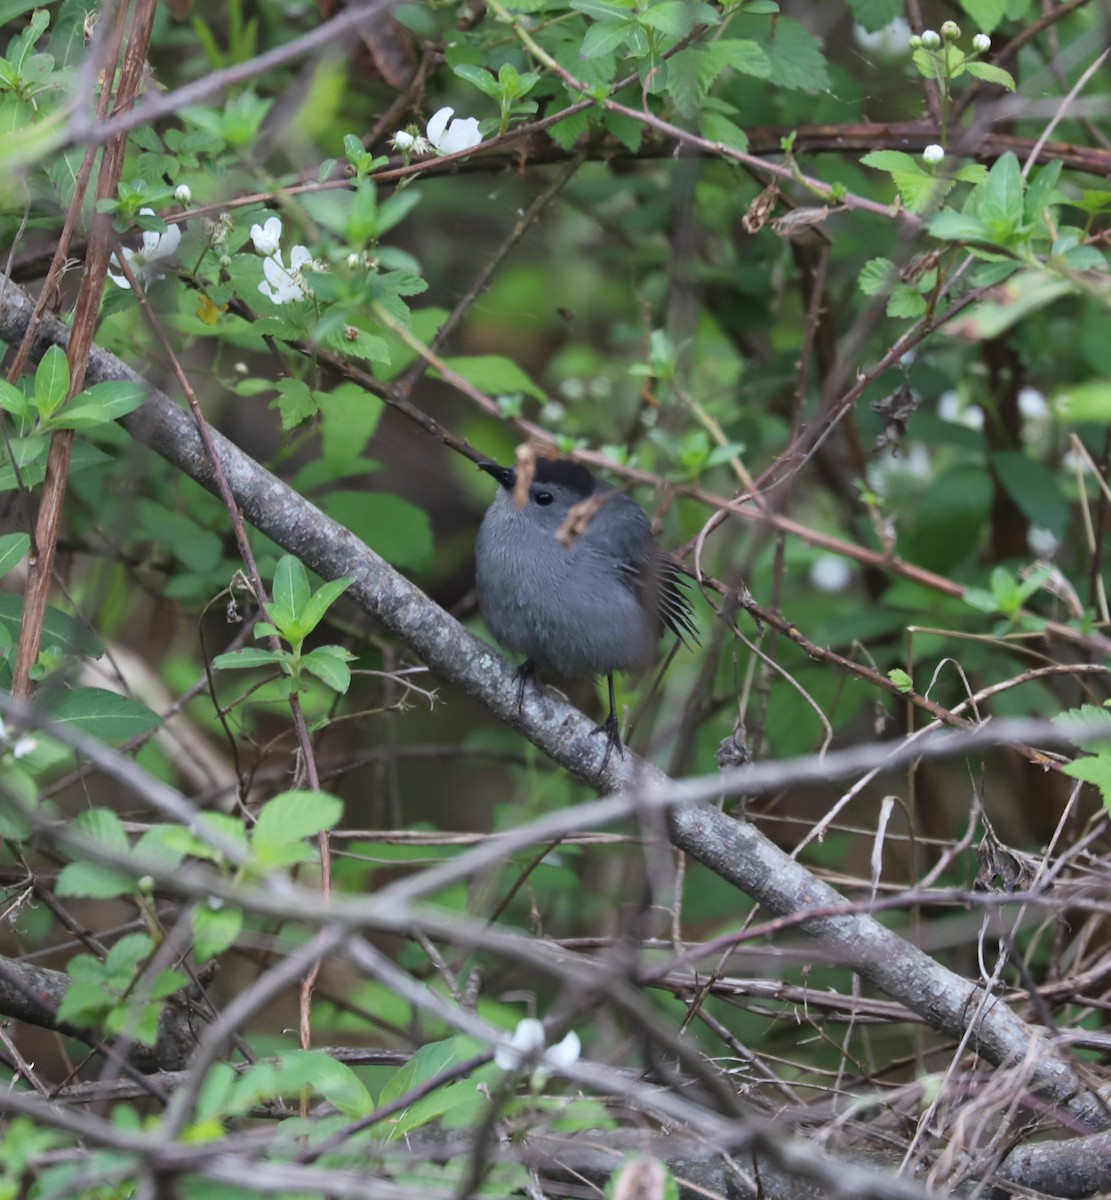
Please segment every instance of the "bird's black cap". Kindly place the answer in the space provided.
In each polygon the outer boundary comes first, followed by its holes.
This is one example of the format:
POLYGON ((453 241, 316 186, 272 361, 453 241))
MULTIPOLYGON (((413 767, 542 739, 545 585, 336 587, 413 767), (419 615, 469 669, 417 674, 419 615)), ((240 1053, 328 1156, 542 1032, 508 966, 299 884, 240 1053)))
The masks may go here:
MULTIPOLYGON (((558 484, 579 492, 584 498, 593 494, 597 486, 597 481, 591 472, 583 465, 568 459, 551 459, 539 457, 535 460, 534 482, 558 484)), ((516 486, 517 473, 514 468, 502 466, 492 461, 479 461, 478 467, 495 478, 504 489, 511 490, 516 486)))

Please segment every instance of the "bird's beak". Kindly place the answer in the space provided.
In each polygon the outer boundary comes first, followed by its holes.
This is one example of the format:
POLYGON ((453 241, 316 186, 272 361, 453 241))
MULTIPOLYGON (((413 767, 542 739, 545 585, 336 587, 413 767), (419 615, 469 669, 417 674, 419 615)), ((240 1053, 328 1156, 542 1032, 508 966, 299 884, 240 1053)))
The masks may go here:
POLYGON ((480 469, 493 476, 504 489, 512 491, 516 484, 516 472, 513 468, 505 467, 491 461, 480 461, 476 464, 480 469))

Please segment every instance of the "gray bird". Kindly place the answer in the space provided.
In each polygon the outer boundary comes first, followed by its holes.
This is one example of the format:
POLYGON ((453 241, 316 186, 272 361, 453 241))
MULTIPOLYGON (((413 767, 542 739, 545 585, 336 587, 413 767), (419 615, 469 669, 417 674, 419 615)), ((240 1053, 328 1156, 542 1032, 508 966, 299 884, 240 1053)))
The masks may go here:
POLYGON ((517 470, 486 461, 477 464, 501 484, 484 517, 476 542, 476 576, 478 600, 486 625, 502 646, 526 657, 518 672, 518 707, 522 705, 525 685, 537 669, 572 677, 607 676, 610 708, 606 722, 596 730, 608 734, 603 771, 615 746, 620 750, 613 672, 639 672, 650 665, 665 627, 684 643, 697 637, 690 604, 676 563, 659 550, 644 510, 632 499, 595 478, 587 468, 573 461, 538 458, 525 505, 516 504, 517 470), (589 504, 573 518, 572 509, 588 500, 589 504))

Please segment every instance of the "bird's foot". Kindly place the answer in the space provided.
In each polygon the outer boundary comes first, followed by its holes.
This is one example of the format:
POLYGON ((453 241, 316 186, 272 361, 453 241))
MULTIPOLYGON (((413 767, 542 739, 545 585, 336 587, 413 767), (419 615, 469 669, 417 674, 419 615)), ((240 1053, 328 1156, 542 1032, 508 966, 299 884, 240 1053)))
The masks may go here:
POLYGON ((616 748, 620 756, 624 757, 624 748, 620 737, 618 717, 612 709, 605 722, 595 728, 592 735, 606 734, 607 740, 605 752, 598 774, 604 773, 614 749, 616 748))
POLYGON ((524 694, 527 683, 535 677, 536 665, 533 660, 528 659, 518 667, 515 676, 517 683, 517 704, 519 715, 523 709, 524 694))

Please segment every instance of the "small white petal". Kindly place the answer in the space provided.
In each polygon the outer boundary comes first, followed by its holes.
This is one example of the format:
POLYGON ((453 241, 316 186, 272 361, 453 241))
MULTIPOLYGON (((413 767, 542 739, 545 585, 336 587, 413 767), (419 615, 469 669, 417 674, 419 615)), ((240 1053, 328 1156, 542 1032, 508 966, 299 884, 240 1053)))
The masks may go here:
POLYGON ((562 1070, 574 1064, 579 1059, 581 1051, 581 1041, 576 1032, 571 1030, 561 1042, 545 1051, 544 1058, 548 1066, 556 1070, 562 1070))
POLYGON ((809 571, 809 580, 817 589, 828 592, 837 592, 845 590, 852 582, 853 572, 848 562, 842 557, 831 554, 824 554, 815 560, 809 571))
POLYGON ((280 219, 276 216, 271 216, 263 226, 256 224, 252 225, 250 235, 257 253, 267 256, 271 256, 279 250, 282 227, 280 219))
POLYGON ((435 146, 437 146, 454 111, 452 107, 442 107, 429 120, 426 128, 428 140, 435 146))
POLYGON ((495 1052, 495 1062, 502 1070, 513 1070, 520 1066, 523 1060, 543 1047, 545 1037, 543 1024, 535 1018, 524 1018, 518 1025, 508 1045, 498 1047, 495 1052))

